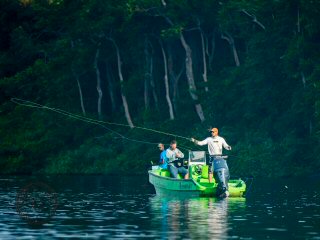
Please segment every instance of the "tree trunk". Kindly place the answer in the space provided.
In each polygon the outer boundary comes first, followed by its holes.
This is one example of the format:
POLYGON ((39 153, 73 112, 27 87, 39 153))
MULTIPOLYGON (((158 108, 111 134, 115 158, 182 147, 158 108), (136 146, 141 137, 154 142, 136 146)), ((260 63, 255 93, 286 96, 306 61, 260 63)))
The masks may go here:
POLYGON ((297 31, 299 35, 301 28, 300 25, 301 27, 300 22, 300 9, 298 6, 297 13, 297 31))
POLYGON ((174 71, 172 48, 173 47, 170 47, 168 53, 168 66, 169 80, 170 78, 173 91, 172 89, 173 102, 174 110, 177 111, 177 107, 178 95, 178 86, 179 80, 185 68, 185 66, 183 63, 180 72, 176 75, 174 71))
POLYGON ((121 96, 125 113, 125 115, 127 122, 130 127, 130 128, 134 128, 133 122, 132 122, 127 101, 126 96, 124 92, 123 86, 124 82, 123 78, 121 65, 122 65, 119 49, 116 43, 113 39, 109 38, 108 38, 113 44, 116 50, 117 60, 118 72, 120 84, 121 96))
POLYGON ((209 59, 209 69, 212 73, 212 66, 213 58, 215 50, 215 32, 214 30, 212 35, 211 42, 211 51, 209 51, 209 44, 208 37, 206 37, 206 52, 209 59))
POLYGON ((227 33, 225 33, 221 35, 221 38, 227 41, 229 44, 233 53, 235 63, 238 68, 240 65, 239 57, 238 56, 234 41, 233 37, 229 34, 227 33))
MULTIPOLYGON (((300 72, 301 76, 301 79, 304 91, 306 88, 306 79, 303 71, 300 72)), ((310 136, 312 134, 313 126, 312 121, 310 116, 309 119, 309 132, 310 136)))
POLYGON ((103 93, 101 89, 101 80, 100 71, 98 65, 98 61, 100 53, 100 49, 98 48, 96 52, 94 63, 94 67, 96 72, 97 83, 96 87, 98 94, 98 100, 97 104, 98 116, 100 120, 102 116, 101 108, 101 105, 103 93))
POLYGON ((159 40, 163 57, 164 67, 164 78, 166 94, 166 98, 168 105, 170 117, 170 120, 174 120, 174 114, 172 105, 170 97, 169 83, 168 78, 168 73, 167 60, 164 48, 161 40, 159 40))
MULTIPOLYGON (((86 115, 86 111, 84 105, 82 90, 81 84, 80 83, 79 74, 76 73, 72 64, 71 69, 72 73, 74 77, 76 80, 78 88, 79 93, 80 103, 82 111, 82 113, 85 117, 86 115)), ((73 50, 74 46, 74 43, 71 39, 71 47, 73 50)))
POLYGON ((152 94, 156 109, 159 110, 158 98, 157 95, 155 87, 155 84, 153 76, 153 47, 150 41, 148 41, 148 43, 150 47, 150 59, 149 72, 151 91, 152 89, 152 94))
MULTIPOLYGON (((196 93, 196 87, 195 85, 193 72, 192 65, 192 53, 191 49, 184 39, 183 33, 181 30, 180 35, 180 40, 185 50, 186 54, 185 62, 186 70, 186 74, 188 82, 189 88, 189 92, 191 97, 195 103, 195 108, 199 118, 200 118, 201 122, 205 122, 205 119, 201 104, 198 101, 198 97, 196 93)), ((172 21, 167 16, 163 15, 162 15, 169 25, 173 26, 174 25, 172 21)))
POLYGON ((185 62, 186 66, 186 74, 188 82, 189 88, 189 92, 191 97, 195 103, 195 108, 199 118, 200 118, 201 122, 203 122, 206 120, 205 119, 201 104, 198 101, 198 97, 196 91, 196 86, 195 84, 192 66, 192 52, 190 47, 186 42, 182 32, 180 34, 180 39, 183 46, 185 50, 186 54, 185 62))
POLYGON ((106 62, 106 70, 107 80, 108 88, 110 99, 111 100, 112 112, 115 112, 116 110, 116 102, 113 90, 114 90, 113 87, 113 79, 114 79, 112 71, 109 66, 108 62, 106 62))
POLYGON ((77 84, 79 93, 80 103, 82 111, 82 113, 85 117, 86 115, 86 111, 84 105, 82 90, 82 88, 80 82, 79 76, 73 71, 73 76, 75 77, 77 84))
POLYGON ((199 25, 199 29, 201 40, 202 51, 203 63, 203 72, 202 76, 204 81, 206 85, 205 87, 205 91, 208 92, 209 90, 207 85, 208 81, 207 76, 207 65, 206 60, 205 47, 205 43, 202 29, 201 29, 199 25))
POLYGON ((311 120, 309 120, 309 134, 312 135, 313 129, 313 125, 311 120))
POLYGON ((150 84, 152 89, 152 93, 156 109, 159 110, 159 106, 158 99, 156 91, 155 84, 153 76, 153 57, 151 57, 150 64, 150 84))
POLYGON ((149 108, 149 83, 147 78, 145 76, 144 83, 144 98, 145 110, 148 110, 149 108))
POLYGON ((306 87, 306 81, 305 77, 304 72, 301 71, 300 73, 301 75, 301 79, 303 86, 304 90, 306 87))
POLYGON ((148 42, 147 38, 145 38, 144 47, 145 61, 146 61, 145 65, 145 69, 144 86, 144 98, 145 110, 149 109, 149 94, 150 76, 150 55, 148 49, 148 42))

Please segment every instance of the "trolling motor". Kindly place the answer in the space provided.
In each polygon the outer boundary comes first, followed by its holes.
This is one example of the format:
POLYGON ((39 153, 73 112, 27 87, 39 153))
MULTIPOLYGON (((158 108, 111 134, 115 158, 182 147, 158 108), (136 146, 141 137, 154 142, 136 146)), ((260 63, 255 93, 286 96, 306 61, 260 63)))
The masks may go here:
POLYGON ((221 168, 216 171, 214 171, 218 185, 217 192, 217 196, 222 197, 227 197, 229 193, 228 192, 228 188, 226 180, 228 173, 227 173, 225 168, 221 168))
POLYGON ((218 159, 214 160, 205 156, 209 155, 204 151, 189 151, 189 166, 193 166, 193 168, 188 168, 191 176, 192 172, 197 174, 197 175, 201 175, 201 174, 203 170, 203 166, 208 165, 209 167, 212 165, 212 161, 214 161, 213 172, 215 176, 215 179, 218 185, 217 188, 217 192, 216 192, 218 197, 226 197, 229 195, 228 188, 229 171, 225 161, 228 157, 229 156, 223 155, 219 155, 213 156, 217 158, 218 159))
POLYGON ((213 164, 213 173, 218 184, 217 189, 217 196, 222 198, 225 197, 229 196, 228 187, 229 174, 229 170, 227 165, 226 160, 228 157, 229 156, 221 155, 216 155, 209 159, 211 160, 209 164, 213 164))

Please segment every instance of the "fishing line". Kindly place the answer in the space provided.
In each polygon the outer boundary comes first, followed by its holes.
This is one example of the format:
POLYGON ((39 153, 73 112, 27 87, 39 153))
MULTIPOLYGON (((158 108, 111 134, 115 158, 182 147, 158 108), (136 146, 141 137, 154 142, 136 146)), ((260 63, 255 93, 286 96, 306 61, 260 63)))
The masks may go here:
MULTIPOLYGON (((43 109, 55 112, 62 115, 78 120, 89 123, 97 125, 102 127, 126 140, 140 143, 151 144, 158 144, 158 143, 139 140, 129 138, 123 135, 118 132, 111 129, 105 126, 106 125, 111 125, 123 127, 132 127, 130 126, 131 125, 112 122, 98 120, 71 113, 61 109, 55 108, 50 107, 26 100, 17 98, 11 98, 11 101, 16 104, 22 106, 33 108, 43 109)), ((139 129, 156 133, 175 137, 183 139, 190 141, 190 138, 189 138, 175 134, 170 133, 153 129, 139 126, 134 126, 133 128, 139 129)))
POLYGON ((110 131, 115 134, 117 134, 120 138, 121 139, 122 139, 133 142, 145 144, 155 145, 159 143, 145 141, 129 138, 121 134, 120 133, 113 130, 101 124, 97 124, 100 126, 103 128, 104 128, 110 131))
MULTIPOLYGON (((183 144, 179 143, 179 148, 186 149, 184 150, 191 151, 191 148, 190 148, 186 146, 188 142, 185 142, 184 140, 183 144)), ((199 146, 195 145, 193 146, 198 150, 200 150, 199 146)))
MULTIPOLYGON (((118 132, 107 127, 104 125, 111 125, 123 127, 131 127, 130 125, 126 124, 98 120, 90 118, 76 114, 74 114, 58 108, 49 107, 38 103, 22 99, 16 98, 11 98, 11 101, 16 104, 19 105, 27 107, 34 108, 49 110, 68 117, 81 121, 97 125, 108 130, 109 131, 117 135, 122 139, 124 139, 130 141, 139 143, 143 143, 153 145, 157 144, 159 143, 145 141, 129 138, 123 135, 118 132)), ((162 131, 154 129, 138 126, 134 126, 133 128, 165 135, 183 139, 190 143, 191 139, 183 136, 162 131)), ((184 149, 189 151, 191 149, 181 144, 179 144, 180 148, 184 149)), ((192 147, 198 150, 202 150, 200 146, 195 145, 192 147)))
POLYGON ((20 105, 33 108, 38 108, 47 109, 66 116, 74 119, 100 126, 101 127, 117 135, 122 139, 129 141, 146 144, 150 144, 154 145, 159 143, 145 141, 129 138, 112 129, 107 127, 100 122, 104 122, 93 119, 70 113, 60 109, 51 108, 43 105, 28 101, 14 98, 10 100, 19 105, 20 105))
MULTIPOLYGON (((27 107, 31 108, 35 108, 48 110, 65 116, 70 118, 99 126, 109 131, 118 136, 122 139, 133 142, 145 144, 156 145, 159 143, 157 142, 152 142, 140 140, 129 138, 122 134, 104 125, 110 125, 124 127, 131 127, 130 125, 126 124, 111 122, 98 120, 90 118, 76 114, 74 114, 58 108, 49 107, 38 103, 22 99, 16 98, 11 98, 11 102, 12 102, 18 105, 27 107)), ((190 138, 185 137, 180 135, 170 133, 149 128, 138 126, 134 126, 134 128, 142 130, 170 136, 177 138, 188 140, 184 142, 190 142, 190 138)), ((183 144, 179 144, 179 148, 189 151, 192 149, 183 144)), ((200 146, 194 145, 193 147, 200 151, 202 150, 200 146)))

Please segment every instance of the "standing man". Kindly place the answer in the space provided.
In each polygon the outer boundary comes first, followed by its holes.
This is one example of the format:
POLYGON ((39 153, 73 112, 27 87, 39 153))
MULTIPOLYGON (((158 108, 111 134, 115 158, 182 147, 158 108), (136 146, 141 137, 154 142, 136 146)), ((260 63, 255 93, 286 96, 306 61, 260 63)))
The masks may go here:
POLYGON ((229 171, 228 166, 226 160, 222 156, 222 147, 227 150, 231 150, 231 147, 226 143, 225 139, 219 136, 217 127, 210 130, 212 136, 207 138, 202 141, 198 141, 194 138, 190 139, 196 144, 201 146, 208 145, 208 151, 210 155, 210 159, 209 164, 212 164, 209 168, 209 182, 212 183, 213 171, 215 179, 218 184, 218 196, 223 197, 228 197, 229 195, 228 189, 229 171))
POLYGON ((177 160, 184 158, 184 154, 177 148, 177 144, 176 140, 172 140, 170 144, 170 146, 166 151, 166 156, 169 160, 168 169, 169 170, 171 175, 173 178, 177 178, 178 173, 179 173, 185 178, 183 179, 188 179, 189 177, 188 170, 179 162, 175 167, 174 162, 177 162, 177 160))
POLYGON ((169 168, 168 167, 168 158, 166 156, 166 150, 164 150, 164 144, 160 143, 158 145, 158 149, 161 151, 160 156, 159 164, 160 168, 165 169, 169 168))

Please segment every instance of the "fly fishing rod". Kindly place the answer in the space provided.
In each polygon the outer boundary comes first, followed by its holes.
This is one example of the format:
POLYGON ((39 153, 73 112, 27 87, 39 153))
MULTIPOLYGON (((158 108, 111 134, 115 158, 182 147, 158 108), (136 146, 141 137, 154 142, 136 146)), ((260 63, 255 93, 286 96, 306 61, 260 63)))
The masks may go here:
MULTIPOLYGON (((50 111, 81 121, 92 124, 97 125, 104 128, 109 131, 117 135, 121 138, 130 141, 148 144, 158 144, 158 143, 139 140, 129 138, 110 128, 106 127, 106 125, 110 125, 122 127, 131 127, 131 126, 127 124, 105 121, 99 120, 71 113, 61 109, 51 107, 34 102, 31 101, 18 98, 11 98, 11 102, 12 102, 18 105, 33 108, 41 109, 50 111)), ((190 138, 189 138, 179 135, 158 130, 140 126, 134 126, 133 129, 138 129, 164 135, 171 136, 177 138, 179 138, 190 141, 190 138)))

